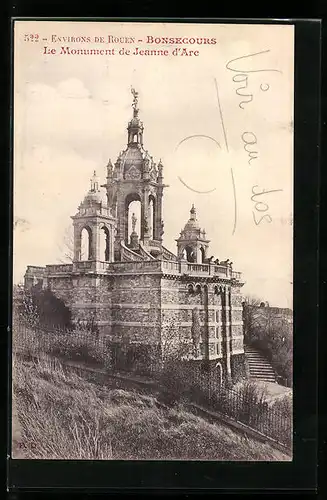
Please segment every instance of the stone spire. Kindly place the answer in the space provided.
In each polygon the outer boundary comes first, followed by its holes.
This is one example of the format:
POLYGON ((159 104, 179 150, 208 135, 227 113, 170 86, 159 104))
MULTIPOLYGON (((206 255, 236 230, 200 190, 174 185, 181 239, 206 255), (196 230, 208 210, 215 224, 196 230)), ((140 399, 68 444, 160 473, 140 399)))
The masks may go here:
POLYGON ((92 178, 90 180, 91 187, 90 190, 92 192, 98 192, 99 190, 99 185, 98 178, 96 172, 96 170, 94 170, 92 178))

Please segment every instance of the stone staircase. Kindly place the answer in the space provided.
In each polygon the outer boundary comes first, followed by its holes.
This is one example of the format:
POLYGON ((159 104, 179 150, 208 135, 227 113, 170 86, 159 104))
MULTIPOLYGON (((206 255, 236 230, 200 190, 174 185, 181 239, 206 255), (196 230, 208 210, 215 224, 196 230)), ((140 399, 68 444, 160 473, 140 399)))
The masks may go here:
POLYGON ((275 373, 271 365, 267 359, 263 355, 260 351, 249 345, 245 345, 244 348, 245 356, 245 360, 247 364, 248 368, 249 374, 250 379, 255 380, 275 383, 277 382, 275 373))

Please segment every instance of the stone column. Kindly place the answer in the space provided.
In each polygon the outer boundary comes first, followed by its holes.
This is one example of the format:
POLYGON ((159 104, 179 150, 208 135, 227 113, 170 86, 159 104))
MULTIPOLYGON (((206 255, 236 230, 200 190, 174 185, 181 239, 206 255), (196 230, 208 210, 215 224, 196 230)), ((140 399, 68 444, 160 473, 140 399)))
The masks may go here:
POLYGON ((149 212, 149 190, 148 186, 145 186, 143 192, 143 200, 141 210, 141 238, 143 241, 145 245, 146 245, 150 238, 149 227, 150 227, 149 212), (147 227, 145 226, 146 222, 144 221, 147 221, 147 227))
POLYGON ((113 262, 115 260, 114 257, 114 249, 115 231, 115 226, 110 226, 109 235, 110 240, 109 243, 110 250, 109 251, 109 262, 113 262))
POLYGON ((79 226, 75 225, 74 226, 74 261, 79 261, 81 258, 81 231, 79 226))
POLYGON ((188 269, 188 265, 187 261, 183 259, 184 260, 180 260, 179 266, 180 266, 179 272, 182 274, 187 273, 188 269))
POLYGON ((195 248, 196 256, 196 263, 201 263, 201 252, 199 247, 197 247, 195 248))
POLYGON ((162 217, 162 199, 163 191, 162 187, 161 187, 157 189, 157 193, 155 207, 155 220, 154 239, 155 239, 162 242, 163 237, 161 233, 162 229, 161 225, 162 217))
POLYGON ((226 373, 227 381, 231 381, 231 364, 230 341, 230 327, 227 323, 229 319, 228 308, 229 302, 228 298, 229 294, 226 286, 222 292, 223 294, 222 306, 223 308, 223 331, 224 335, 223 336, 225 356, 226 368, 226 373))
POLYGON ((125 240, 126 235, 125 234, 125 220, 126 220, 128 216, 128 211, 126 215, 125 204, 125 198, 120 191, 118 188, 117 193, 116 215, 117 221, 117 232, 115 237, 117 246, 118 248, 120 245, 121 240, 125 240))
POLYGON ((209 363, 210 357, 210 347, 209 342, 210 344, 209 324, 208 324, 210 319, 209 316, 209 293, 208 286, 204 285, 203 290, 203 294, 204 316, 204 332, 205 346, 204 353, 206 361, 209 363))
POLYGON ((91 260, 99 260, 99 246, 100 233, 99 228, 97 224, 94 224, 92 228, 92 247, 91 245, 92 251, 91 256, 91 260))

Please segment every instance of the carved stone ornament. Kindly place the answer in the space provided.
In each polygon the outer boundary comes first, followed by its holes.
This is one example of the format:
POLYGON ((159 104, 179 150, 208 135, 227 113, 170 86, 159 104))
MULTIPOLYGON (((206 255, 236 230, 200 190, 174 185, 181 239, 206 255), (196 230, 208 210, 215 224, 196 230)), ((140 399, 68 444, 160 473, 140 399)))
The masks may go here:
POLYGON ((129 179, 136 180, 141 178, 141 173, 133 164, 126 173, 125 178, 125 179, 129 179))
POLYGON ((145 216, 143 222, 143 224, 144 232, 148 232, 149 228, 148 220, 147 216, 145 216))

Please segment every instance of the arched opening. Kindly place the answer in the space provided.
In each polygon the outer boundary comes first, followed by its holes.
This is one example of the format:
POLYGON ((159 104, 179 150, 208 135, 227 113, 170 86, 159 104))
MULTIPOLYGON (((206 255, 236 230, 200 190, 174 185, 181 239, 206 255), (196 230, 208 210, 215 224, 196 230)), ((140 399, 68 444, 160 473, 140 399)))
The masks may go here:
POLYGON ((149 198, 149 230, 150 238, 151 240, 155 239, 155 200, 154 196, 150 195, 149 198))
POLYGON ((192 263, 196 262, 196 256, 195 252, 192 247, 188 246, 186 246, 183 252, 183 256, 188 262, 192 263))
POLYGON ((198 283, 195 287, 195 293, 200 294, 201 292, 201 285, 199 284, 198 283))
POLYGON ((84 227, 81 232, 81 251, 80 260, 83 261, 92 259, 92 233, 90 228, 88 227, 84 227))
POLYGON ((194 294, 194 288, 193 284, 189 284, 188 287, 188 293, 192 295, 194 294))
POLYGON ((200 247, 200 251, 201 261, 203 264, 205 261, 205 251, 203 247, 200 247))
POLYGON ((133 135, 133 142, 136 143, 137 143, 138 138, 137 133, 133 135))
POLYGON ((108 262, 110 259, 110 237, 108 228, 106 226, 102 226, 100 229, 99 256, 100 261, 103 261, 108 262))
POLYGON ((140 239, 142 237, 141 232, 141 201, 140 196, 136 193, 132 193, 126 197, 125 204, 125 244, 129 245, 130 241, 130 237, 133 232, 137 232, 136 233, 140 239))

